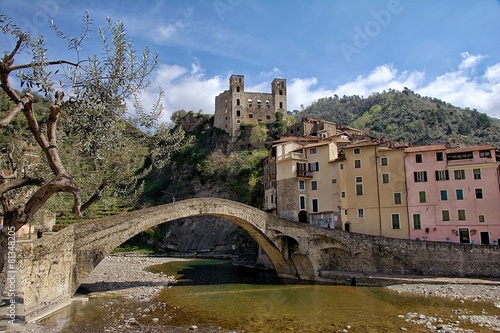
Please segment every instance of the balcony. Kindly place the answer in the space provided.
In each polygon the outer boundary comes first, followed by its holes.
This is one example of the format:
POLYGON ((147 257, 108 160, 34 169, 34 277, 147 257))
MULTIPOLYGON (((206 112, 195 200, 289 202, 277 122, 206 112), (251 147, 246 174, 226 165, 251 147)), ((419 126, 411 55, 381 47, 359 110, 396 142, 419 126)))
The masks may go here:
POLYGON ((313 178, 313 173, 312 171, 302 170, 297 170, 296 172, 296 176, 299 178, 313 178))
POLYGON ((277 157, 277 161, 283 161, 292 159, 293 160, 303 160, 305 159, 305 155, 302 153, 295 152, 291 152, 284 155, 281 155, 277 157))

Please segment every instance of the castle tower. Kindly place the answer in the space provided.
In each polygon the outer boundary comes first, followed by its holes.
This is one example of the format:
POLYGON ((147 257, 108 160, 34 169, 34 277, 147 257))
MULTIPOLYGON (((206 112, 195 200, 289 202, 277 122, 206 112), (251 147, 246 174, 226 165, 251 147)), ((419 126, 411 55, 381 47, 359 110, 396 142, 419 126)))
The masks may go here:
POLYGON ((287 109, 287 92, 286 81, 285 79, 275 78, 272 82, 272 94, 274 101, 275 112, 279 112, 286 113, 287 109))
MULTIPOLYGON (((246 92, 244 86, 244 75, 232 75, 229 79, 229 89, 215 97, 214 127, 220 128, 228 133, 232 143, 235 143, 241 133, 242 125, 252 123, 271 123, 276 121, 276 112, 286 113, 287 109, 286 84, 286 80, 275 78, 272 82, 271 89, 271 93, 253 92, 246 92)), ((248 146, 247 143, 241 147, 248 146)))

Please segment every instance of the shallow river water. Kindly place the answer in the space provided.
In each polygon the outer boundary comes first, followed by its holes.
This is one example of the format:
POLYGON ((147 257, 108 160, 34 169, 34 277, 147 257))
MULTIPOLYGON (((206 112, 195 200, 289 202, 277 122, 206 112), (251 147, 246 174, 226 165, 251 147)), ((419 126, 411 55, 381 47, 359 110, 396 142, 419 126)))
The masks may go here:
MULTIPOLYGON (((416 295, 399 294, 384 288, 296 283, 286 283, 268 272, 235 267, 226 261, 216 260, 192 260, 150 266, 148 270, 177 276, 179 282, 172 287, 163 289, 155 301, 146 304, 123 298, 91 298, 89 302, 71 309, 71 316, 64 321, 64 327, 60 327, 60 332, 74 332, 75 328, 80 332, 175 332, 193 331, 188 328, 194 324, 200 330, 207 329, 223 332, 403 332, 430 332, 432 327, 459 326, 462 332, 494 332, 489 329, 461 321, 459 316, 465 314, 478 314, 499 315, 499 309, 487 303, 468 302, 416 295)), ((55 325, 56 320, 50 318, 45 322, 48 326, 55 325)))

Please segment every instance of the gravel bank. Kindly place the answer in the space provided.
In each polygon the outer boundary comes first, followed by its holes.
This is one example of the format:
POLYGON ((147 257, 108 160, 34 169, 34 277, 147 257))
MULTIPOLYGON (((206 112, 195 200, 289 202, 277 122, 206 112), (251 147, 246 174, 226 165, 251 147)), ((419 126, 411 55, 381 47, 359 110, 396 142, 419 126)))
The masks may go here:
POLYGON ((148 266, 166 263, 173 261, 177 261, 188 260, 179 258, 155 257, 145 256, 130 254, 123 254, 121 255, 112 255, 107 257, 94 269, 90 275, 81 285, 79 291, 93 293, 92 296, 99 296, 99 293, 110 292, 122 294, 128 298, 133 298, 143 301, 148 301, 155 297, 163 287, 176 283, 174 276, 168 276, 162 273, 158 274, 149 272, 144 270, 148 266))
MULTIPOLYGON (((399 293, 409 293, 418 294, 426 296, 443 297, 451 299, 458 299, 463 305, 466 301, 479 302, 488 302, 494 304, 495 307, 500 309, 500 285, 494 282, 490 284, 477 284, 467 283, 462 280, 456 279, 450 279, 449 284, 403 284, 390 286, 386 287, 399 293)), ((465 330, 460 327, 461 323, 465 322, 469 322, 491 331, 500 332, 500 310, 495 313, 486 313, 483 309, 483 314, 470 314, 467 309, 451 309, 456 318, 450 321, 449 318, 441 318, 428 315, 410 312, 404 315, 400 315, 399 318, 407 322, 425 327, 427 331, 447 333, 462 332, 471 333, 476 331, 465 330)))

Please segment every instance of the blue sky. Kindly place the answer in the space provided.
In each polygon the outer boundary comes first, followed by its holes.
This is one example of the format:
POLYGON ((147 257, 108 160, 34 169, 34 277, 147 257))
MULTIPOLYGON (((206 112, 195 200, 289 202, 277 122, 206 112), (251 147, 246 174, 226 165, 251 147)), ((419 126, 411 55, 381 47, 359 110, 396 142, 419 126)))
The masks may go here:
MULTIPOLYGON (((105 16, 124 22, 128 37, 133 40, 137 50, 147 47, 160 54, 160 65, 151 77, 152 87, 141 96, 145 106, 160 85, 165 91, 166 120, 173 111, 181 109, 213 113, 215 96, 228 88, 228 79, 231 74, 245 74, 245 90, 269 92, 271 79, 278 77, 288 79, 288 109, 292 110, 307 106, 317 99, 334 95, 355 95, 368 96, 371 92, 407 87, 422 95, 439 98, 458 106, 474 108, 500 119, 500 0, 232 0, 171 0, 161 1, 99 0, 0 0, 1 12, 14 19, 19 26, 44 35, 50 50, 61 52, 53 57, 65 56, 63 49, 45 23, 51 18, 69 35, 77 35, 87 8, 97 27, 104 24, 105 16)), ((2 43, 2 50, 9 50, 8 43, 2 43)), ((90 50, 95 46, 89 43, 90 50)))

